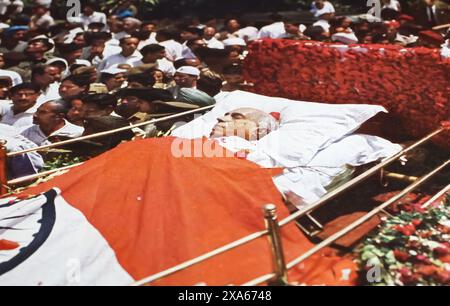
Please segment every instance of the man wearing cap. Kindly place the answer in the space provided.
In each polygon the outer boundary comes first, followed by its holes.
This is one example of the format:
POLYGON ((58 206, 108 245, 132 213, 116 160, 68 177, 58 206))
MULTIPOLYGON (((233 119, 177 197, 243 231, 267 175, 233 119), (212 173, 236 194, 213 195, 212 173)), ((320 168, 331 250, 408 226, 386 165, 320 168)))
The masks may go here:
POLYGON ((112 93, 117 90, 126 85, 126 79, 125 74, 127 71, 126 69, 122 69, 117 66, 118 65, 114 65, 106 69, 101 71, 100 82, 106 85, 108 90, 108 92, 112 93))
POLYGON ((165 74, 173 76, 176 71, 174 66, 172 62, 171 62, 165 58, 166 50, 165 52, 165 47, 158 44, 151 44, 142 48, 140 51, 143 57, 140 61, 133 63, 133 66, 136 67, 143 65, 150 64, 156 64, 156 68, 164 72, 165 74))
POLYGON ((175 99, 178 97, 179 92, 180 88, 192 88, 196 89, 198 80, 200 75, 200 70, 194 67, 190 66, 182 66, 176 70, 176 72, 174 76, 174 80, 176 84, 176 86, 174 86, 168 89, 173 95, 175 99))
POLYGON ((33 117, 33 125, 21 132, 21 135, 32 141, 39 146, 50 144, 52 142, 57 141, 57 137, 72 138, 80 137, 83 133, 84 129, 69 122, 65 119, 67 115, 68 109, 64 104, 53 101, 49 101, 39 106, 39 107, 33 117))
POLYGON ((207 45, 208 48, 223 49, 224 47, 223 43, 220 41, 215 37, 217 32, 216 28, 210 26, 206 26, 204 30, 203 39, 207 45))
POLYGON ((0 53, 13 52, 23 52, 27 46, 27 42, 25 41, 26 37, 25 37, 29 29, 29 26, 22 26, 16 25, 10 27, 3 32, 0 47, 0 53))
MULTIPOLYGON (((118 93, 122 98, 122 103, 128 104, 132 104, 142 113, 146 113, 150 116, 147 118, 157 118, 164 117, 178 113, 199 108, 199 106, 191 103, 172 101, 173 99, 169 91, 151 88, 140 88, 138 89, 124 89, 118 93)), ((156 125, 158 129, 165 132, 171 129, 175 122, 190 121, 193 119, 193 115, 188 115, 188 117, 179 118, 159 123, 156 125)), ((149 126, 146 130, 148 135, 151 129, 149 126)))
POLYGON ((32 125, 33 121, 33 115, 36 111, 38 106, 36 102, 38 97, 40 94, 40 89, 38 85, 31 83, 26 82, 15 86, 10 90, 13 105, 0 104, 0 116, 1 118, 0 123, 10 125, 19 128, 24 128, 32 125))
POLYGON ((28 45, 24 52, 31 61, 35 63, 44 63, 48 58, 47 53, 51 53, 55 45, 53 41, 44 35, 40 35, 33 38, 28 41, 28 45))
POLYGON ((132 36, 128 36, 120 39, 120 46, 123 50, 118 54, 112 55, 103 60, 99 65, 98 68, 100 71, 108 68, 116 64, 128 64, 132 66, 135 64, 133 63, 140 61, 142 57, 141 53, 137 49, 139 42, 139 38, 132 36))

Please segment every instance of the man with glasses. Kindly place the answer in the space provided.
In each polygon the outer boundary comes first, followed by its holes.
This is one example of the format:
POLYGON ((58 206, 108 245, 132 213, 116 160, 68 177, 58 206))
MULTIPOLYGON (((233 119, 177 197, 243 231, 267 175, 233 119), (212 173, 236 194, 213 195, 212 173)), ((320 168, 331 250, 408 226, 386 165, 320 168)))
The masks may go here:
POLYGON ((10 91, 12 101, 12 105, 4 104, 0 104, 0 116, 1 118, 0 123, 10 125, 20 129, 28 127, 33 124, 33 116, 36 111, 38 106, 36 102, 41 92, 39 85, 27 82, 12 87, 10 91))

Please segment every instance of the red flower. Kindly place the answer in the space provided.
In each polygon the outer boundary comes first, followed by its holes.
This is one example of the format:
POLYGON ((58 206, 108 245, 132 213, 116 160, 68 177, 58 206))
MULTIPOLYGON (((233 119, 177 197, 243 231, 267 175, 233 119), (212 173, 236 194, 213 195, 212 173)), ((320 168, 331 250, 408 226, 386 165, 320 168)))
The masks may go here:
POLYGON ((420 226, 422 224, 422 220, 416 219, 412 221, 412 224, 416 227, 420 226))
POLYGON ((400 232, 404 235, 406 236, 410 236, 414 234, 416 230, 416 227, 414 225, 410 224, 403 226, 396 226, 394 229, 400 232))
POLYGON ((397 260, 401 262, 407 262, 409 258, 409 254, 403 251, 399 250, 394 250, 394 255, 397 260))
POLYGON ((443 257, 449 254, 449 248, 443 244, 438 247, 434 249, 433 250, 434 253, 439 257, 443 257))
POLYGON ((415 257, 416 261, 427 264, 432 264, 429 258, 424 255, 418 255, 415 257))

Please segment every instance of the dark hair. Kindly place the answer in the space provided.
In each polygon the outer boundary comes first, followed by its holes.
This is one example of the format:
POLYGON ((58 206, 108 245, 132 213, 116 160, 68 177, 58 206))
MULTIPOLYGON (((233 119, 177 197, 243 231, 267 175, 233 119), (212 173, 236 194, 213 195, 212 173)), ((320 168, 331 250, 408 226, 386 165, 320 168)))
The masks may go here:
POLYGON ((109 94, 88 94, 82 96, 81 99, 85 104, 94 104, 99 108, 103 110, 109 107, 111 107, 115 108, 117 105, 117 99, 115 95, 109 94))
POLYGON ((192 34, 196 35, 200 37, 203 35, 203 30, 193 26, 190 26, 182 28, 183 33, 184 32, 188 32, 192 34))
POLYGON ((202 38, 198 38, 196 39, 192 39, 187 41, 186 44, 189 48, 190 47, 196 43, 198 41, 203 41, 203 39, 202 38))
POLYGON ((73 43, 68 43, 70 44, 59 44, 57 47, 58 51, 62 54, 66 54, 82 49, 83 47, 77 44, 73 43))
POLYGON ((38 65, 36 66, 32 69, 31 76, 32 81, 33 79, 36 75, 44 75, 45 73, 45 68, 48 66, 44 65, 38 65))
POLYGON ((140 51, 140 53, 144 56, 148 54, 148 53, 152 53, 159 52, 165 50, 165 47, 161 45, 157 44, 149 44, 151 45, 144 46, 140 51))
POLYGON ((62 80, 61 84, 62 83, 65 81, 69 81, 75 84, 80 87, 86 87, 91 83, 89 74, 80 74, 78 75, 71 75, 62 80))
POLYGON ((111 33, 105 32, 85 32, 85 39, 87 44, 93 44, 91 43, 95 40, 103 40, 107 41, 107 40, 111 39, 112 36, 111 33))
POLYGON ((94 1, 88 0, 86 1, 82 1, 82 8, 84 9, 86 7, 90 7, 95 11, 97 11, 99 8, 98 4, 94 1))
POLYGON ((200 77, 197 83, 197 88, 202 91, 213 97, 219 93, 223 85, 223 81, 221 77, 218 75, 211 72, 209 73, 201 73, 200 77))
POLYGON ((177 69, 183 66, 188 66, 187 61, 187 59, 186 58, 183 58, 179 59, 173 62, 173 64, 175 68, 176 69, 177 69))
POLYGON ((41 89, 39 85, 29 82, 25 82, 14 86, 10 89, 10 93, 12 94, 20 90, 27 89, 29 89, 34 91, 37 93, 39 93, 41 89))
POLYGON ((318 41, 320 41, 326 38, 323 34, 326 31, 320 26, 310 26, 304 31, 304 35, 305 35, 311 38, 311 40, 318 41))
MULTIPOLYGON (((139 83, 145 87, 153 87, 156 81, 152 74, 147 72, 148 73, 142 73, 129 75, 128 78, 128 83, 133 82, 139 83)), ((155 70, 151 71, 154 72, 154 71, 155 70)))
POLYGON ((179 32, 172 28, 164 28, 157 31, 157 35, 163 36, 164 37, 169 40, 172 39, 176 39, 179 34, 179 32))
MULTIPOLYGON (((89 117, 85 119, 85 126, 89 125, 93 129, 94 133, 98 133, 124 127, 129 126, 129 122, 125 119, 121 117, 112 116, 89 117)), ((115 147, 125 140, 130 140, 134 137, 134 133, 130 130, 126 130, 121 132, 99 138, 96 139, 106 146, 102 149, 108 150, 115 147)))

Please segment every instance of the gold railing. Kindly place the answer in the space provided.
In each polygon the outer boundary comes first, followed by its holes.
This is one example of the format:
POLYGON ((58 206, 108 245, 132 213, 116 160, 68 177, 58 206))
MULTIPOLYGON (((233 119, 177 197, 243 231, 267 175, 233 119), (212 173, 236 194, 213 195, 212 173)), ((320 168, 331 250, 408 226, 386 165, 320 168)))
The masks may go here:
MULTIPOLYGON (((363 181, 367 179, 415 148, 427 142, 435 136, 446 130, 444 128, 440 128, 400 152, 377 165, 328 194, 320 200, 278 222, 274 205, 269 204, 264 207, 264 214, 266 222, 266 230, 255 233, 233 242, 222 247, 166 270, 150 276, 136 282, 131 285, 136 286, 147 285, 207 260, 210 258, 237 248, 243 245, 251 242, 264 236, 268 236, 271 246, 274 270, 274 272, 269 274, 263 275, 246 283, 242 284, 244 286, 253 286, 268 282, 278 284, 288 284, 287 272, 316 253, 352 231, 405 196, 409 193, 425 183, 438 173, 444 169, 450 164, 450 159, 443 163, 432 171, 417 180, 398 194, 373 210, 338 232, 334 234, 286 265, 279 230, 279 229, 291 223, 328 202, 344 192, 354 187, 363 181)), ((441 196, 450 189, 448 188, 441 191, 441 196)))

